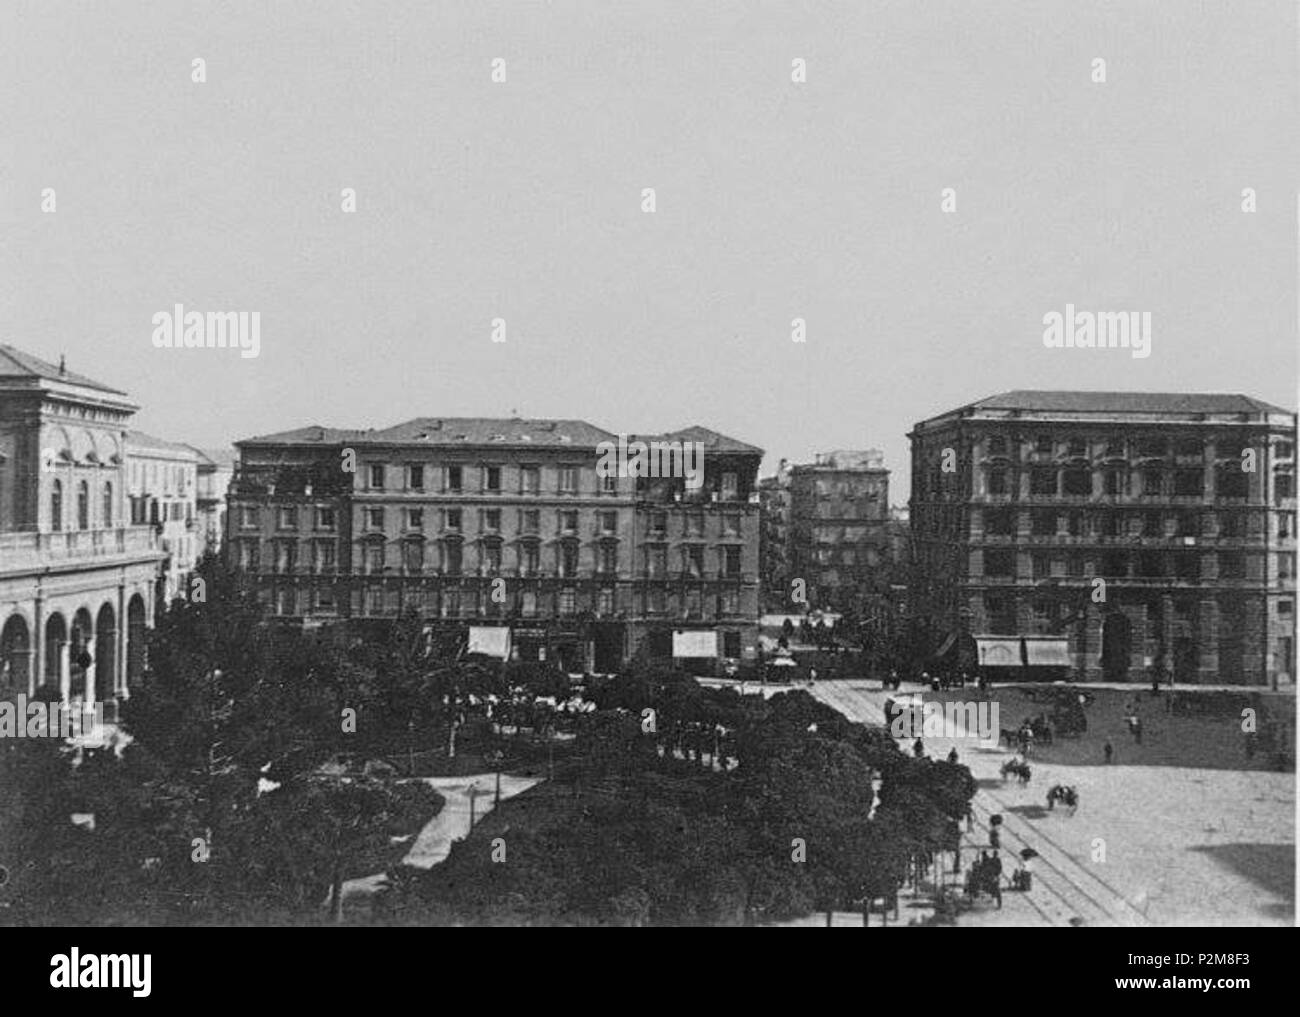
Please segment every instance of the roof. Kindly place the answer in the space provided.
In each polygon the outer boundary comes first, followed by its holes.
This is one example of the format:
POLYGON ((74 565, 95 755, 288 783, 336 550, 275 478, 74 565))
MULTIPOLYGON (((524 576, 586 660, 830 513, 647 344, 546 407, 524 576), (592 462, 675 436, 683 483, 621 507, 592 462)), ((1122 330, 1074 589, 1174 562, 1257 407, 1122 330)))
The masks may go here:
POLYGON ((88 377, 56 366, 47 361, 6 344, 0 344, 0 378, 35 378, 71 384, 117 395, 127 395, 123 391, 107 386, 88 377))
POLYGON ((204 449, 197 446, 187 445, 197 456, 200 465, 221 468, 233 468, 236 457, 236 454, 232 448, 210 448, 204 449))
POLYGON ((190 446, 182 443, 167 441, 137 430, 127 431, 126 448, 129 455, 132 451, 169 453, 191 459, 196 459, 196 450, 190 446))
MULTIPOLYGON (((477 418, 442 418, 420 417, 383 429, 337 429, 317 425, 245 439, 235 443, 236 447, 252 444, 288 445, 395 444, 480 447, 497 444, 516 447, 555 448, 572 447, 593 449, 602 442, 617 442, 620 436, 582 420, 570 419, 477 418)), ((702 427, 694 426, 668 434, 636 437, 643 440, 701 441, 708 453, 736 452, 762 455, 762 450, 702 427)))
POLYGON ((1174 393, 1035 390, 1015 390, 979 400, 969 406, 976 409, 1011 409, 1070 412, 1193 413, 1220 414, 1229 413, 1285 413, 1290 411, 1242 394, 1211 393, 1174 393))

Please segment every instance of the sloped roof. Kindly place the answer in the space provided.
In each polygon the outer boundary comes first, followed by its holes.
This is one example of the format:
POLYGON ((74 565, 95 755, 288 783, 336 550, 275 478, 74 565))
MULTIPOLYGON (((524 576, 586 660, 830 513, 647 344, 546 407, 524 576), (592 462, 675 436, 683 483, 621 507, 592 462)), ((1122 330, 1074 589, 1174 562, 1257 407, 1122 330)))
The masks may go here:
POLYGON ((27 353, 7 344, 0 344, 0 378, 37 378, 85 387, 112 394, 125 396, 127 393, 103 384, 86 376, 67 370, 60 371, 59 367, 31 354, 27 353))
POLYGON ((157 451, 183 455, 189 458, 197 458, 196 450, 187 444, 164 440, 137 430, 131 430, 127 432, 126 443, 127 453, 133 450, 146 451, 157 451))
POLYGON ((747 444, 700 425, 692 425, 686 428, 657 436, 651 436, 642 440, 660 440, 701 442, 706 452, 750 454, 762 456, 765 452, 760 448, 747 444))
POLYGON ((618 436, 584 421, 573 419, 473 418, 430 418, 418 418, 369 434, 369 440, 390 443, 416 443, 424 445, 480 445, 501 444, 508 445, 593 447, 601 442, 617 440, 618 436))
POLYGON ((1014 390, 977 401, 970 407, 984 409, 1018 409, 1051 412, 1203 413, 1209 414, 1291 412, 1243 394, 1204 393, 1107 392, 1058 390, 1014 390))

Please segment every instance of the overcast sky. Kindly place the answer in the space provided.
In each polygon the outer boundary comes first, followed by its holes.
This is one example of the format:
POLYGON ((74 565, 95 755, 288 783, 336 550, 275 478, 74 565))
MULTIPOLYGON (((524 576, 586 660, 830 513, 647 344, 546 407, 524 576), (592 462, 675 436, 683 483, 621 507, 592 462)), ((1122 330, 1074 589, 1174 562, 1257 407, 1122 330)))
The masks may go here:
POLYGON ((383 427, 417 415, 578 416, 613 431, 665 431, 697 422, 767 449, 764 470, 832 448, 882 447, 895 474, 892 501, 907 500, 907 430, 916 420, 1012 387, 1239 391, 1295 408, 1297 381, 1297 35, 1295 2, 705 3, 66 2, 4 0, 0 19, 0 340, 127 390, 143 405, 136 424, 162 437, 208 445, 313 423, 383 427), (151 317, 179 302, 191 310, 261 312, 261 353, 153 348, 151 317), (1043 347, 1043 316, 1070 303, 1087 310, 1152 312, 1152 353, 1043 347), (342 188, 356 188, 357 212, 341 212, 342 188), (807 342, 791 342, 791 319, 807 320, 807 342), (491 319, 507 320, 506 343, 491 342, 491 319), (41 212, 42 189, 55 189, 57 212, 41 212), (956 212, 941 211, 942 189, 956 190, 956 212), (791 81, 793 59, 806 60, 806 83, 791 81), (206 60, 206 83, 191 80, 194 58, 206 60), (656 212, 641 211, 645 187, 655 188, 656 212), (495 57, 505 59, 506 82, 490 79, 495 57), (1105 59, 1105 83, 1093 82, 1095 57, 1105 59), (1241 211, 1248 186, 1259 210, 1241 211))

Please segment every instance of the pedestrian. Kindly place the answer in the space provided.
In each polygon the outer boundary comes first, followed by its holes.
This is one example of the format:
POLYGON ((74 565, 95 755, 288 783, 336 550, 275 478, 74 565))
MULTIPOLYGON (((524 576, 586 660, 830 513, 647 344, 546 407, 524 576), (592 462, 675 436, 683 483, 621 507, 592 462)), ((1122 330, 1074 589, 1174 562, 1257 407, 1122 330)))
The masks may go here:
POLYGON ((914 741, 913 748, 914 756, 917 758, 921 758, 924 754, 924 749, 922 739, 918 738, 914 741))
POLYGON ((1105 763, 1109 765, 1112 763, 1114 751, 1112 743, 1108 739, 1104 745, 1104 749, 1105 763))
POLYGON ((817 672, 815 667, 809 667, 809 682, 810 686, 815 685, 817 677, 817 672))
POLYGON ((1141 745, 1142 741, 1142 723, 1141 718, 1134 716, 1132 724, 1132 730, 1135 742, 1137 745, 1141 745))
POLYGON ((989 832, 989 843, 992 848, 996 850, 1000 847, 1000 830, 995 826, 991 826, 989 832))
POLYGON ((957 764, 959 756, 954 745, 947 756, 947 761, 951 764, 957 764))

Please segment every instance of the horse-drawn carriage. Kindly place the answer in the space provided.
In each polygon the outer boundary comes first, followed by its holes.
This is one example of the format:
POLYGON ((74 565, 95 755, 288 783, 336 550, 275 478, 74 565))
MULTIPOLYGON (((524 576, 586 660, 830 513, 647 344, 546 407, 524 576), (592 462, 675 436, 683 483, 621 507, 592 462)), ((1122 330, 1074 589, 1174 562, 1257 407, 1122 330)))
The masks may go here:
POLYGON ((1015 776, 1021 786, 1026 786, 1030 781, 1033 772, 1027 762, 1021 758, 1014 758, 1003 763, 1000 772, 1004 782, 1011 776, 1015 776))
POLYGON ((1071 816, 1077 811, 1078 803, 1078 797, 1077 790, 1072 786, 1058 784, 1053 786, 1047 794, 1047 806, 1050 811, 1054 809, 1055 804, 1059 802, 1068 809, 1071 816))

